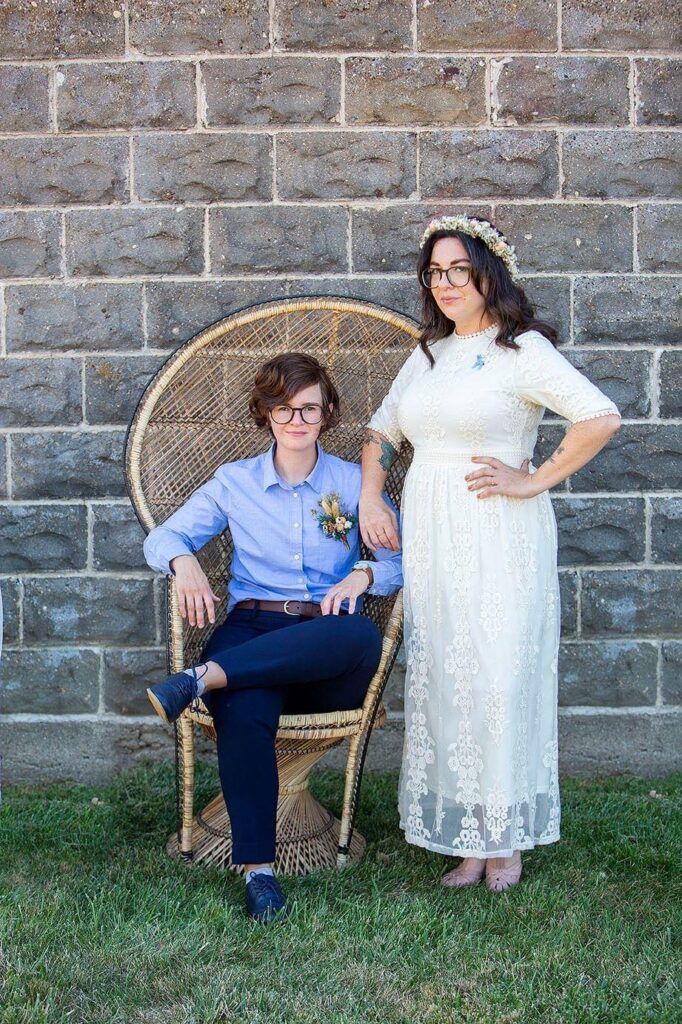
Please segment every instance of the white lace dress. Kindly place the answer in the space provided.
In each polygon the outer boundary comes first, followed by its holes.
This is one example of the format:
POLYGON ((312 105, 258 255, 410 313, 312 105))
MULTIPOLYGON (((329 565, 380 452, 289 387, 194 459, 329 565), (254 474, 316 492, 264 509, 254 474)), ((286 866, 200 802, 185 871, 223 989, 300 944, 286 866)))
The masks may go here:
POLYGON ((531 330, 518 337, 519 352, 496 346, 496 327, 462 338, 454 334, 433 344, 433 370, 419 347, 410 355, 368 426, 386 436, 397 449, 405 436, 416 450, 403 491, 402 520, 407 674, 405 692, 405 737, 399 799, 401 822, 407 841, 443 854, 485 857, 511 856, 512 851, 558 841, 560 825, 557 731, 557 667, 560 623, 556 523, 548 492, 523 500, 498 495, 483 500, 467 489, 465 474, 482 466, 470 461, 472 455, 491 455, 517 468, 532 455, 545 406, 572 422, 619 412, 614 404, 539 333, 531 330))

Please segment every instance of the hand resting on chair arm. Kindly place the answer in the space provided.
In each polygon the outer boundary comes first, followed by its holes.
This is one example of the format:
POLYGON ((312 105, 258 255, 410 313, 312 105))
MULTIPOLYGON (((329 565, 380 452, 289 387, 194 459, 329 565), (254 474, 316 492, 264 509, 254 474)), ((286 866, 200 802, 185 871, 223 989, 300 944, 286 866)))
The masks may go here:
POLYGON ((338 615, 343 601, 348 600, 348 614, 354 614, 357 598, 364 593, 371 584, 370 578, 365 570, 354 570, 332 587, 327 593, 321 602, 320 607, 324 615, 333 614, 338 615))
POLYGON ((203 628, 205 624, 204 607, 210 624, 215 622, 215 607, 223 599, 213 593, 208 580, 196 556, 192 554, 182 554, 171 559, 170 566, 174 574, 180 614, 183 619, 187 619, 191 625, 203 628))

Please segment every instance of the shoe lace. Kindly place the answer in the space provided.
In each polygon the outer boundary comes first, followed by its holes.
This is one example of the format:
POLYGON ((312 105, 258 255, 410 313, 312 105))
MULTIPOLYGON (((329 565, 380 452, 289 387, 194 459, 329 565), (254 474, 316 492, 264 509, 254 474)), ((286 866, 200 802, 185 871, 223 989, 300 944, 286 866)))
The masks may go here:
MULTIPOLYGON (((190 666, 192 673, 192 677, 188 676, 187 677, 191 685, 193 682, 195 688, 200 680, 207 674, 209 665, 205 664, 199 667, 203 667, 203 671, 200 676, 197 671, 197 666, 190 666)), ((190 711, 199 712, 199 703, 201 699, 193 688, 192 695, 192 699, 190 707, 190 711)))
POLYGON ((196 682, 200 681, 208 672, 208 664, 204 664, 200 666, 190 666, 192 671, 194 680, 196 682), (198 667, 203 668, 203 672, 198 676, 197 672, 198 667))

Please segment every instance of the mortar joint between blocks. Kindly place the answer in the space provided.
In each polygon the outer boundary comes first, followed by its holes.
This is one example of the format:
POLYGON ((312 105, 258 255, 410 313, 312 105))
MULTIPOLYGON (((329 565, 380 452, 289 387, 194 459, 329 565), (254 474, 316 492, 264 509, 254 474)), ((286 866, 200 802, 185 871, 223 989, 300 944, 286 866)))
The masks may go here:
POLYGON ((147 288, 148 282, 142 282, 141 293, 141 329, 143 341, 142 350, 144 351, 149 348, 148 327, 148 301, 147 288))
POLYGON ((346 106, 346 57, 339 57, 340 73, 340 88, 339 111, 339 125, 343 127, 347 127, 346 106))
POLYGON ((57 76, 59 72, 57 64, 48 68, 48 120, 51 134, 58 134, 58 129, 57 90, 58 89, 57 76))
POLYGON ((18 646, 23 647, 24 643, 24 579, 19 576, 18 585, 18 646))
POLYGON ((629 122, 632 127, 638 127, 638 109, 640 104, 639 81, 638 68, 635 58, 629 57, 630 69, 628 79, 628 86, 630 102, 629 117, 629 122))
POLYGON ((67 256, 67 235, 66 231, 67 215, 66 211, 61 211, 60 216, 60 276, 62 280, 66 281, 68 277, 67 256))
POLYGON ((126 59, 134 57, 134 53, 130 41, 130 31, 129 10, 127 0, 124 0, 121 6, 124 30, 124 53, 126 59))
POLYGON ((663 352, 659 349, 654 352, 650 367, 650 378, 649 383, 651 403, 650 412, 650 418, 660 420, 660 364, 663 352))
POLYGON ((12 500, 13 496, 12 461, 12 434, 6 434, 6 465, 5 469, 6 473, 6 482, 8 499, 12 500))
POLYGON ((663 642, 659 639, 656 644, 657 648, 656 683, 656 694, 655 707, 659 708, 664 706, 663 697, 663 642))
POLYGON ((204 269, 201 277, 205 278, 209 276, 211 272, 210 238, 209 235, 209 206, 204 207, 203 216, 203 221, 202 225, 203 231, 203 245, 204 269))
POLYGON ((87 404, 86 381, 86 358, 84 355, 80 360, 81 393, 81 426, 85 427, 88 426, 87 419, 87 404))
POLYGON ((275 54, 276 33, 277 29, 276 18, 276 0, 269 0, 268 5, 268 33, 270 54, 274 56, 275 54))
POLYGON ((86 572, 91 573, 95 572, 94 565, 94 509, 91 503, 87 501, 86 506, 86 572))
POLYGON ((104 690, 104 649, 100 647, 99 652, 98 691, 98 703, 97 714, 101 715, 105 713, 104 690))
POLYGON ((632 223, 632 228, 633 260, 632 264, 634 273, 639 273, 640 269, 639 250, 639 208, 637 204, 634 204, 632 208, 632 214, 633 218, 632 223))
POLYGON ((206 130, 208 124, 206 87, 200 60, 196 61, 195 68, 196 111, 196 127, 198 131, 206 130))
POLYGON ((127 183, 129 199, 129 202, 135 202, 137 198, 135 191, 134 164, 134 139, 132 133, 128 138, 128 166, 127 183))
POLYGON ((6 309, 5 288, 4 284, 0 284, 0 357, 7 356, 6 331, 6 309))
POLYGON ((273 204, 278 204, 280 200, 278 192, 277 173, 277 162, 278 158, 277 153, 277 133, 273 133, 272 138, 272 182, 273 204))

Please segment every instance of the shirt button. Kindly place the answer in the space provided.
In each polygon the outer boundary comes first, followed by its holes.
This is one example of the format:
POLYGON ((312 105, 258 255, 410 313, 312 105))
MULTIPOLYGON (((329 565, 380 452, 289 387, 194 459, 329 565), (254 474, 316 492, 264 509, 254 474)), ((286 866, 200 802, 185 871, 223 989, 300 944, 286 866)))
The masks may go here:
POLYGON ((292 524, 294 528, 297 528, 301 525, 297 522, 296 522, 292 524))
POLYGON ((304 593, 303 596, 304 599, 308 599, 310 598, 310 594, 308 593, 304 593))
POLYGON ((297 498, 298 497, 298 493, 297 492, 293 492, 292 495, 293 498, 297 498))
POLYGON ((298 553, 294 554, 294 560, 298 560, 300 559, 300 555, 298 553))

